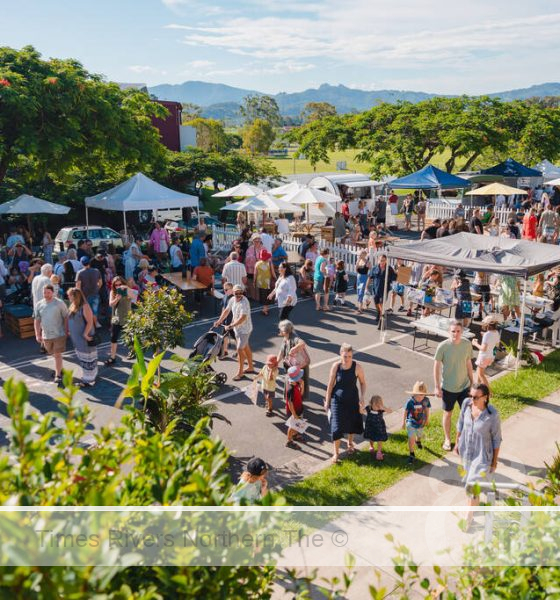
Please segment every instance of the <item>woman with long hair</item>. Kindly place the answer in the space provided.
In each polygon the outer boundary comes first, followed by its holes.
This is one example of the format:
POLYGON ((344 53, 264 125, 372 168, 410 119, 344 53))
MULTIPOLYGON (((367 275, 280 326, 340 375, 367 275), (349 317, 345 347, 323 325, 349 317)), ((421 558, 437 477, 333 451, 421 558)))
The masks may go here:
POLYGON ((122 329, 125 324, 131 309, 131 299, 130 288, 122 277, 118 276, 112 280, 109 301, 109 305, 111 309, 111 342, 110 357, 105 361, 105 365, 109 366, 114 364, 117 359, 117 354, 118 342, 121 335, 122 329))
POLYGON ((96 345, 89 345, 94 343, 95 328, 93 311, 87 302, 83 293, 80 289, 73 287, 68 290, 68 297, 70 302, 68 324, 69 334, 73 344, 78 362, 82 370, 82 376, 81 381, 77 385, 81 387, 90 387, 94 385, 98 374, 98 353, 96 345))
POLYGON ((276 280, 274 288, 267 298, 270 300, 276 298, 279 310, 279 322, 288 319, 290 314, 297 302, 297 284, 290 267, 287 262, 283 262, 279 265, 278 272, 278 277, 276 280))

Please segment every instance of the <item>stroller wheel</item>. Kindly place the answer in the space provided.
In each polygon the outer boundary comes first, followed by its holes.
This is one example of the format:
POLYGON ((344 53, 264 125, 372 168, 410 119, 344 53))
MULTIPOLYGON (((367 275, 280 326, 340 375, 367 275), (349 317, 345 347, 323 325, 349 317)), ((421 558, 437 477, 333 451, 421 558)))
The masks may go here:
POLYGON ((216 379, 217 383, 221 385, 225 384, 227 380, 227 374, 222 372, 217 374, 216 379))

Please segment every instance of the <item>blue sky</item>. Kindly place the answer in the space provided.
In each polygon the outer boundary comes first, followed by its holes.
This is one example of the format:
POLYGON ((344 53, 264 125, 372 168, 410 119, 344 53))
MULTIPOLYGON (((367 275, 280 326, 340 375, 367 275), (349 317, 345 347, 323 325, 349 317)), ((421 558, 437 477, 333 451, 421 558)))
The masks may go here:
POLYGON ((45 56, 70 57, 80 60, 88 69, 118 82, 177 83, 192 79, 222 83, 269 93, 298 91, 324 83, 341 84, 362 89, 392 88, 444 93, 478 93, 498 91, 560 80, 560 5, 557 0, 405 0, 310 0, 306 2, 293 0, 43 0, 0 0, 2 19, 2 44, 18 48, 31 43, 45 56))

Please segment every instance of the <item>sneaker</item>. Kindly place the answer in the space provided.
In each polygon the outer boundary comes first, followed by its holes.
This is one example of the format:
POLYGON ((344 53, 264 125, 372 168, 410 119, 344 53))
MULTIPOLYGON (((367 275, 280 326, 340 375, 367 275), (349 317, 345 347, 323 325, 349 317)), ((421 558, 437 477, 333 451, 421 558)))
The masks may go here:
POLYGON ((449 441, 445 441, 442 446, 442 449, 445 451, 451 451, 452 447, 451 448, 451 444, 449 441))
POLYGON ((391 308, 387 308, 386 312, 388 313, 392 313, 393 311, 393 309, 391 308))
POLYGON ((407 460, 407 464, 410 465, 414 464, 415 457, 414 454, 410 454, 407 460))
POLYGON ((423 449, 422 443, 420 439, 417 439, 416 444, 417 448, 419 449, 423 449))
POLYGON ((62 384, 62 377, 60 376, 55 376, 54 381, 54 382, 57 386, 61 386, 62 384))

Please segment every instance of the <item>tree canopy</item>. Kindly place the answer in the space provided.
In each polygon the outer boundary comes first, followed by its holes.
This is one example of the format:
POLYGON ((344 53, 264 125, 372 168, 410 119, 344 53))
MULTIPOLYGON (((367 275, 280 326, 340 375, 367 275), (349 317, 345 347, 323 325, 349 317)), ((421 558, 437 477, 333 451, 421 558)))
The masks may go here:
POLYGON ((327 117, 336 115, 337 111, 335 106, 327 102, 308 102, 305 106, 301 114, 302 121, 306 123, 327 117))
POLYGON ((336 150, 356 149, 358 160, 370 165, 371 172, 377 176, 388 174, 400 175, 420 169, 437 157, 448 172, 469 170, 511 156, 522 162, 532 164, 547 157, 550 161, 560 157, 560 147, 557 142, 557 134, 560 129, 560 109, 549 102, 520 101, 506 102, 496 98, 463 96, 454 98, 437 97, 414 104, 407 102, 393 104, 383 103, 357 115, 330 115, 311 120, 289 133, 288 138, 299 145, 299 152, 306 155, 313 164, 328 160, 329 152, 336 150))
POLYGON ((249 95, 243 99, 243 102, 240 108, 240 112, 244 119, 246 124, 252 124, 255 120, 260 119, 266 121, 273 127, 278 127, 281 123, 281 117, 279 108, 277 102, 273 97, 264 95, 249 95))
POLYGON ((20 50, 4 47, 0 48, 0 183, 3 181, 9 168, 18 166, 19 160, 26 160, 28 172, 39 176, 48 172, 63 175, 74 166, 89 172, 103 170, 104 162, 112 162, 136 170, 162 160, 163 148, 159 140, 159 133, 151 122, 152 116, 162 118, 168 113, 165 108, 150 99, 148 95, 137 90, 122 91, 117 84, 105 82, 101 76, 89 73, 79 62, 71 59, 42 59, 40 53, 29 45, 20 50))

